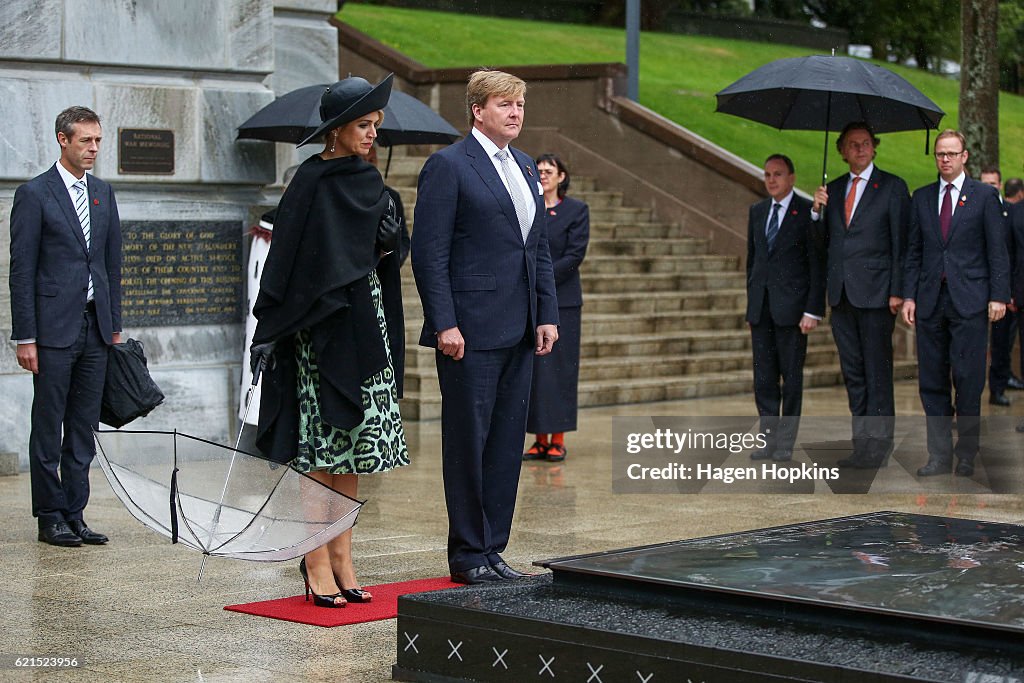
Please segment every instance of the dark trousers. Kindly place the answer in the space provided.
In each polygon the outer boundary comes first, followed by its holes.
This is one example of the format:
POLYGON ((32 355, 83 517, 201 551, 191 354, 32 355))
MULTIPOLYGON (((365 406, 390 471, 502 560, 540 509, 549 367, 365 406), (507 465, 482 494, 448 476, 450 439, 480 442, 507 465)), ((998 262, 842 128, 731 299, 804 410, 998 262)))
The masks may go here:
POLYGON ((832 308, 831 325, 838 350, 851 413, 853 442, 856 450, 872 456, 892 446, 894 423, 893 355, 892 338, 896 316, 887 308, 859 308, 850 304, 844 292, 838 304, 832 308))
POLYGON ((927 435, 929 459, 946 463, 951 462, 954 449, 952 442, 951 418, 956 415, 958 438, 954 452, 960 460, 973 461, 979 446, 981 399, 984 387, 988 325, 987 310, 965 318, 957 313, 945 284, 941 288, 936 308, 928 318, 916 317, 916 333, 919 367, 919 393, 928 424, 927 435))
POLYGON ((89 498, 89 468, 96 451, 92 431, 98 424, 106 369, 108 348, 98 329, 95 312, 84 312, 79 336, 69 348, 37 346, 39 372, 34 377, 34 395, 32 407, 29 451, 33 514, 41 528, 62 521, 81 520, 89 498))
POLYGON ((754 392, 756 404, 761 421, 761 432, 765 434, 769 450, 792 450, 795 439, 802 407, 803 369, 806 357, 807 336, 801 333, 799 326, 778 326, 771 320, 766 296, 760 323, 751 326, 754 372, 754 392))
POLYGON ((448 560, 451 571, 455 572, 495 563, 508 543, 517 494, 533 364, 533 338, 525 339, 514 347, 482 351, 469 351, 458 361, 437 351, 436 358, 442 401, 442 460, 444 485, 449 524, 448 560))
POLYGON ((991 324, 990 351, 991 356, 988 379, 990 394, 1001 394, 1005 392, 1012 373, 1011 358, 1012 349, 1017 332, 1017 318, 1016 313, 1007 309, 1006 314, 1002 319, 991 324))

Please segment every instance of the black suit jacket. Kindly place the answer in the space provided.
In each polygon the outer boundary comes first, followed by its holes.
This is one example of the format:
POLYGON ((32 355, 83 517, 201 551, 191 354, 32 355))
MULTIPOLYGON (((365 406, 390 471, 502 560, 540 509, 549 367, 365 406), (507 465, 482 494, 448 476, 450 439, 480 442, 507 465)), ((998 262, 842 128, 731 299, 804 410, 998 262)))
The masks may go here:
POLYGON ((833 306, 839 304, 844 288, 850 304, 860 308, 886 308, 890 296, 902 296, 902 262, 909 220, 909 193, 906 183, 899 177, 881 170, 875 165, 848 227, 845 222, 844 207, 849 174, 844 174, 827 185, 829 200, 821 218, 824 223, 828 254, 827 279, 828 303, 833 306))
POLYGON ((769 254, 765 230, 773 199, 768 198, 751 206, 748 219, 747 282, 748 303, 745 320, 753 325, 762 322, 764 294, 767 290, 771 319, 777 326, 797 326, 805 312, 824 317, 824 259, 823 244, 810 213, 812 202, 794 194, 785 216, 780 216, 780 225, 773 249, 769 254))
POLYGON ((997 189, 968 177, 964 182, 951 222, 948 240, 943 242, 939 220, 939 182, 915 190, 912 201, 912 215, 905 270, 904 298, 916 300, 916 316, 927 318, 934 312, 943 278, 947 284, 950 296, 958 314, 963 317, 976 315, 986 310, 989 301, 1010 302, 1010 267, 1006 243, 1005 223, 997 189))
POLYGON ((471 135, 429 157, 419 176, 412 245, 412 267, 425 315, 419 344, 436 349, 436 333, 458 326, 468 350, 489 350, 514 346, 541 324, 558 324, 557 299, 545 225, 544 205, 533 160, 520 151, 510 148, 530 190, 537 188, 535 217, 525 245, 510 195, 480 143, 471 135))
POLYGON ((1012 272, 1012 292, 1014 300, 1019 308, 1024 302, 1024 202, 1018 202, 1014 204, 1005 205, 1008 211, 1011 236, 1014 247, 1012 251, 1013 255, 1012 272))
MULTIPOLYGON (((589 207, 583 202, 567 196, 557 206, 547 210, 547 233, 553 268, 558 307, 580 307, 583 302, 579 268, 585 256, 589 240, 589 207)), ((543 203, 543 197, 538 200, 543 203)))
POLYGON ((110 345, 113 332, 121 330, 121 236, 118 212, 113 191, 107 183, 86 173, 89 197, 91 239, 88 247, 71 198, 56 168, 52 168, 16 189, 11 215, 11 246, 10 285, 13 329, 11 339, 35 339, 38 345, 64 349, 75 342, 81 329, 83 311, 86 307, 89 275, 92 274, 97 321, 103 338, 110 345))

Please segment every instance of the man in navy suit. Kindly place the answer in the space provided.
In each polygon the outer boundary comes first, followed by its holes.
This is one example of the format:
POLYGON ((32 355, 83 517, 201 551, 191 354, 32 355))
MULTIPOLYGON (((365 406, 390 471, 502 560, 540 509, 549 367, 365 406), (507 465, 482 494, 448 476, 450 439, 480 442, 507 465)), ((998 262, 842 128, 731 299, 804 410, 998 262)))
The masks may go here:
POLYGON ((751 460, 791 461, 802 403, 803 369, 806 356, 807 336, 824 316, 824 258, 821 240, 810 215, 811 202, 794 193, 795 171, 792 161, 784 155, 774 154, 766 159, 763 180, 770 197, 750 207, 748 224, 747 281, 748 302, 746 316, 752 335, 755 400, 767 446, 750 453, 751 460))
POLYGON ((831 324, 838 351, 852 417, 853 454, 837 463, 841 467, 869 469, 884 465, 892 448, 895 408, 894 400, 892 335, 896 316, 902 303, 902 259, 909 216, 909 192, 903 179, 875 167, 874 160, 880 141, 865 122, 847 124, 837 141, 837 148, 851 170, 815 192, 812 216, 822 221, 827 242, 827 300, 832 309, 831 324))
POLYGON ((29 449, 33 515, 38 519, 40 541, 59 546, 107 543, 107 537, 88 528, 82 515, 89 499, 89 468, 96 451, 91 430, 98 425, 109 345, 120 342, 121 318, 121 237, 119 219, 113 192, 108 184, 85 173, 94 166, 103 134, 98 115, 85 107, 70 107, 57 116, 55 128, 62 155, 52 168, 16 189, 11 215, 11 249, 10 280, 13 332, 20 367, 33 373, 34 388, 29 449))
POLYGON ((905 269, 902 315, 905 322, 916 327, 919 373, 919 392, 927 420, 928 462, 917 471, 918 476, 949 474, 953 466, 953 454, 957 455, 956 476, 972 476, 979 445, 981 397, 984 390, 988 325, 1003 318, 1010 295, 1010 268, 1007 252, 1005 226, 997 189, 968 177, 964 169, 969 155, 963 134, 947 129, 936 138, 934 152, 940 180, 915 191, 912 200, 911 223, 905 269), (958 437, 955 449, 952 441, 951 420, 956 414, 958 437), (951 394, 955 387, 955 410, 951 394))
POLYGON ((442 450, 444 486, 449 522, 448 561, 453 582, 480 583, 522 577, 499 556, 509 540, 518 484, 534 355, 548 354, 557 338, 558 311, 538 175, 531 158, 508 145, 519 135, 523 123, 526 83, 510 74, 485 69, 471 74, 467 88, 467 102, 472 130, 463 140, 429 157, 419 177, 412 245, 413 270, 425 317, 419 344, 435 349, 442 400, 442 450))

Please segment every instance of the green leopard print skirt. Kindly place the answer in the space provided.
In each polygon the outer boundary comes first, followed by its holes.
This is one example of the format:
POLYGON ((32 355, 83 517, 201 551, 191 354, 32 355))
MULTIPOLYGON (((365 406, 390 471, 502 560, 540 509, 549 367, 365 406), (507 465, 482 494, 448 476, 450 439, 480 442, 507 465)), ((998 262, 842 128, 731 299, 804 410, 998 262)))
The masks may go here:
POLYGON ((316 355, 312 347, 309 330, 302 330, 296 336, 296 356, 298 364, 299 447, 297 456, 289 465, 300 472, 325 471, 331 474, 362 474, 386 471, 409 464, 409 456, 399 409, 395 379, 381 297, 380 284, 375 272, 370 272, 369 279, 378 321, 389 359, 387 367, 363 381, 361 389, 364 417, 362 422, 351 430, 340 429, 321 421, 319 400, 320 378, 316 355))

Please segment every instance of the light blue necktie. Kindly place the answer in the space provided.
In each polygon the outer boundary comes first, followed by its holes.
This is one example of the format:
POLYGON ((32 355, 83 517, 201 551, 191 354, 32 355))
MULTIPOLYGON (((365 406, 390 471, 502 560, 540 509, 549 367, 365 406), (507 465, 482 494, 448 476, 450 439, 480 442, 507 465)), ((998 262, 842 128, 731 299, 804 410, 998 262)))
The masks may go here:
POLYGON ((497 151, 496 155, 501 165, 520 226, 522 236, 525 243, 533 222, 530 213, 529 206, 513 173, 521 173, 517 165, 512 162, 510 152, 506 149, 497 151))

